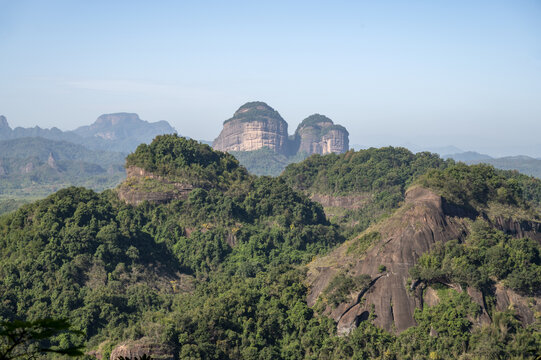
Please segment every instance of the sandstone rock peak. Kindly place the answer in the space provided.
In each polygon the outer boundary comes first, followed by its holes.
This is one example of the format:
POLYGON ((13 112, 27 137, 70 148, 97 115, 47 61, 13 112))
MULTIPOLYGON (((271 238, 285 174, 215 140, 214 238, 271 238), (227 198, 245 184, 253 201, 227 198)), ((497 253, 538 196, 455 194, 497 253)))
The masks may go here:
POLYGON ((297 128, 295 135, 299 145, 298 151, 303 152, 307 154, 311 154, 315 153, 323 155, 331 153, 343 153, 349 150, 349 134, 343 126, 337 125, 329 118, 320 114, 313 114, 302 121, 297 128))
POLYGON ((253 151, 266 147, 278 153, 285 155, 293 155, 299 152, 309 155, 315 153, 322 154, 346 152, 349 148, 349 134, 345 128, 336 124, 329 118, 320 114, 314 114, 305 119, 298 127, 294 136, 289 137, 287 129, 288 125, 276 110, 264 102, 254 101, 242 105, 234 114, 232 118, 224 121, 224 127, 220 134, 213 142, 213 148, 222 151, 253 151))
POLYGON ((277 111, 265 103, 261 102, 250 102, 243 105, 234 113, 233 117, 223 122, 224 126, 219 136, 213 141, 213 148, 222 151, 251 151, 266 147, 279 153, 286 154, 288 150, 288 124, 280 115, 277 111))

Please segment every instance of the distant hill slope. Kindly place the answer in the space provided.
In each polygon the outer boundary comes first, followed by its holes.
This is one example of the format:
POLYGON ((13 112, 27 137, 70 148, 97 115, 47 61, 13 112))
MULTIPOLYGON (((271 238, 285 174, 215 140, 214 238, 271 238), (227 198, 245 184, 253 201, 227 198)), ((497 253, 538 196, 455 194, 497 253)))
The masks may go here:
POLYGON ((457 161, 461 161, 467 164, 473 164, 484 163, 492 165, 498 169, 509 170, 516 170, 524 174, 541 178, 541 159, 537 159, 527 156, 522 155, 516 156, 510 156, 498 158, 493 158, 487 155, 474 152, 463 152, 465 153, 460 153, 445 155, 442 157, 447 158, 451 158, 457 161))
POLYGON ((97 150, 112 151, 128 153, 132 151, 141 143, 149 143, 155 136, 170 133, 176 133, 176 130, 165 121, 151 122, 141 120, 137 114, 131 113, 102 114, 93 124, 86 126, 82 126, 72 131, 62 131, 56 128, 47 129, 43 129, 37 126, 33 128, 24 128, 18 127, 12 130, 4 116, 0 116, 0 140, 15 139, 25 137, 41 137, 53 140, 61 140, 83 145, 90 149, 97 150))
POLYGON ((45 196, 63 187, 74 185, 82 185, 100 191, 117 185, 125 176, 123 166, 125 155, 121 153, 90 150, 82 146, 67 142, 34 137, 0 141, 0 198, 33 198, 45 196))
POLYGON ((392 332, 418 332, 417 336, 427 335, 434 320, 423 320, 420 311, 432 312, 447 301, 443 296, 458 296, 454 288, 467 293, 461 301, 476 310, 470 313, 471 325, 477 326, 490 322, 488 311, 505 311, 510 302, 515 302, 518 316, 524 324, 532 324, 541 306, 530 307, 530 296, 540 303, 539 290, 541 227, 541 181, 515 172, 496 170, 492 166, 456 164, 451 160, 444 161, 435 154, 425 153, 414 154, 403 148, 381 148, 321 157, 314 155, 300 163, 289 165, 280 177, 293 187, 302 191, 323 205, 326 213, 340 228, 347 241, 327 255, 313 260, 308 266, 309 294, 307 298, 308 304, 336 321, 338 333, 347 334, 367 320, 392 332), (413 270, 422 255, 432 260, 413 270), (488 309, 484 298, 493 299, 493 309, 488 309), (514 259, 505 265, 497 263, 505 258, 514 259), (522 248, 529 248, 522 264, 522 248), (445 253, 445 243, 452 247, 453 252, 445 253), (437 293, 442 286, 450 292, 437 293), (506 269, 499 272, 493 269, 499 266, 506 269), (479 264, 490 264, 491 268, 484 268, 479 264), (483 260, 475 259, 475 254, 482 256, 483 260), (439 265, 433 269, 436 258, 439 265), (441 260, 446 255, 447 263, 441 260))
POLYGON ((254 151, 230 151, 228 152, 236 158, 240 164, 247 168, 249 172, 255 175, 273 176, 277 176, 281 174, 288 164, 300 162, 306 158, 308 154, 300 153, 294 156, 287 156, 277 153, 270 149, 265 147, 254 151))

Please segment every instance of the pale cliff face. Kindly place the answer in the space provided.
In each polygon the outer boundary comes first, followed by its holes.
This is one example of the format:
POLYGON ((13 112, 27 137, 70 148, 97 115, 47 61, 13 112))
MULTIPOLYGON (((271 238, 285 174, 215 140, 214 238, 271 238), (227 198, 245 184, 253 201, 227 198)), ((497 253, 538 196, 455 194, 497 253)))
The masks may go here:
POLYGON ((224 122, 224 127, 220 134, 213 142, 213 148, 222 151, 253 151, 266 147, 280 154, 289 155, 296 153, 316 154, 342 153, 349 150, 349 135, 343 127, 335 125, 332 120, 322 115, 314 114, 303 121, 297 130, 295 140, 289 140, 288 135, 287 124, 275 110, 262 102, 252 102, 242 106, 237 110, 232 118, 224 122))
POLYGON ((287 132, 287 124, 283 121, 271 119, 267 120, 246 122, 239 120, 233 120, 226 123, 222 131, 213 144, 214 149, 222 151, 250 151, 257 150, 263 147, 267 147, 279 153, 285 153, 287 146, 288 135, 287 132))
POLYGON ((332 128, 334 124, 330 122, 322 122, 312 125, 305 126, 297 130, 297 133, 300 138, 299 152, 303 152, 309 154, 318 154, 323 155, 333 153, 343 153, 349 150, 349 139, 348 134, 346 131, 339 128, 332 128))
POLYGON ((224 127, 220 134, 213 143, 213 148, 222 151, 252 151, 267 147, 279 153, 286 154, 288 145, 288 135, 287 124, 276 111, 264 103, 258 102, 248 103, 237 110, 232 118, 224 122, 224 127))
POLYGON ((338 130, 332 130, 323 136, 321 141, 322 145, 322 155, 333 153, 339 153, 337 154, 343 153, 349 150, 349 140, 348 136, 345 132, 338 130))

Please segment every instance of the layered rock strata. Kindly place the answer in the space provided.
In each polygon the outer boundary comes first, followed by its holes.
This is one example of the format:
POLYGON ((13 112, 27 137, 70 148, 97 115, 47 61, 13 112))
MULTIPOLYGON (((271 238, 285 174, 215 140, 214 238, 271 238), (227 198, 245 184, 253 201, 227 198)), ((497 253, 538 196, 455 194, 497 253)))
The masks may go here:
POLYGON ((215 150, 226 151, 251 151, 266 147, 279 153, 283 154, 287 153, 288 147, 288 125, 282 117, 273 109, 264 103, 256 102, 248 103, 239 108, 231 119, 225 121, 223 128, 219 136, 214 141, 212 146, 215 150))
POLYGON ((214 149, 222 151, 253 151, 266 147, 282 155, 293 155, 298 153, 313 154, 343 153, 349 150, 349 135, 346 129, 339 125, 335 125, 332 120, 322 115, 316 114, 309 117, 300 124, 293 136, 288 137, 288 125, 278 112, 263 102, 251 102, 242 106, 237 110, 232 118, 225 121, 223 129, 212 145, 214 149))
POLYGON ((323 155, 333 153, 343 153, 349 150, 349 134, 345 128, 339 125, 335 125, 332 120, 325 116, 317 114, 314 114, 302 121, 297 129, 295 135, 299 144, 298 151, 308 154, 319 154, 323 155))

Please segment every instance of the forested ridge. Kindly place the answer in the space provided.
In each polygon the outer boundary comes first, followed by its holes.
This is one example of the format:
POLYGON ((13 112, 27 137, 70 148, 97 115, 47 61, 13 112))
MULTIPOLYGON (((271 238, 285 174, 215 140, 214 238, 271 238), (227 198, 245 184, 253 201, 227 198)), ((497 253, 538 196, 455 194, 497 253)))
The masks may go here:
MULTIPOLYGON (((305 280, 305 265, 394 211, 401 205, 409 185, 429 187, 465 210, 503 214, 514 208, 525 219, 539 221, 540 181, 515 173, 496 171, 492 167, 458 165, 429 153, 413 154, 404 149, 388 148, 325 156, 313 155, 302 163, 289 165, 283 176, 276 178, 251 176, 231 155, 214 151, 208 146, 173 135, 158 136, 150 145, 141 145, 127 158, 127 166, 136 166, 163 177, 190 182, 195 188, 187 196, 162 204, 146 202, 136 207, 123 203, 113 189, 100 193, 73 186, 0 217, 0 321, 67 318, 78 333, 67 333, 53 337, 50 344, 65 347, 83 345, 87 352, 107 357, 116 345, 127 340, 150 341, 175 358, 212 359, 312 359, 377 358, 381 359, 496 358, 535 358, 541 345, 539 315, 534 323, 524 326, 511 308, 503 312, 490 308, 492 322, 481 327, 473 321, 481 309, 465 293, 441 288, 439 304, 418 309, 415 316, 418 325, 398 334, 379 329, 367 319, 347 336, 337 336, 335 321, 307 305, 308 286, 305 280), (329 219, 322 206, 308 198, 313 193, 346 196, 357 193, 371 194, 366 206, 329 219)), ((484 289, 499 281, 535 301, 540 281, 540 243, 526 238, 514 238, 494 229, 479 219, 465 243, 449 242, 422 256, 410 278, 436 284, 443 279, 484 289)))

